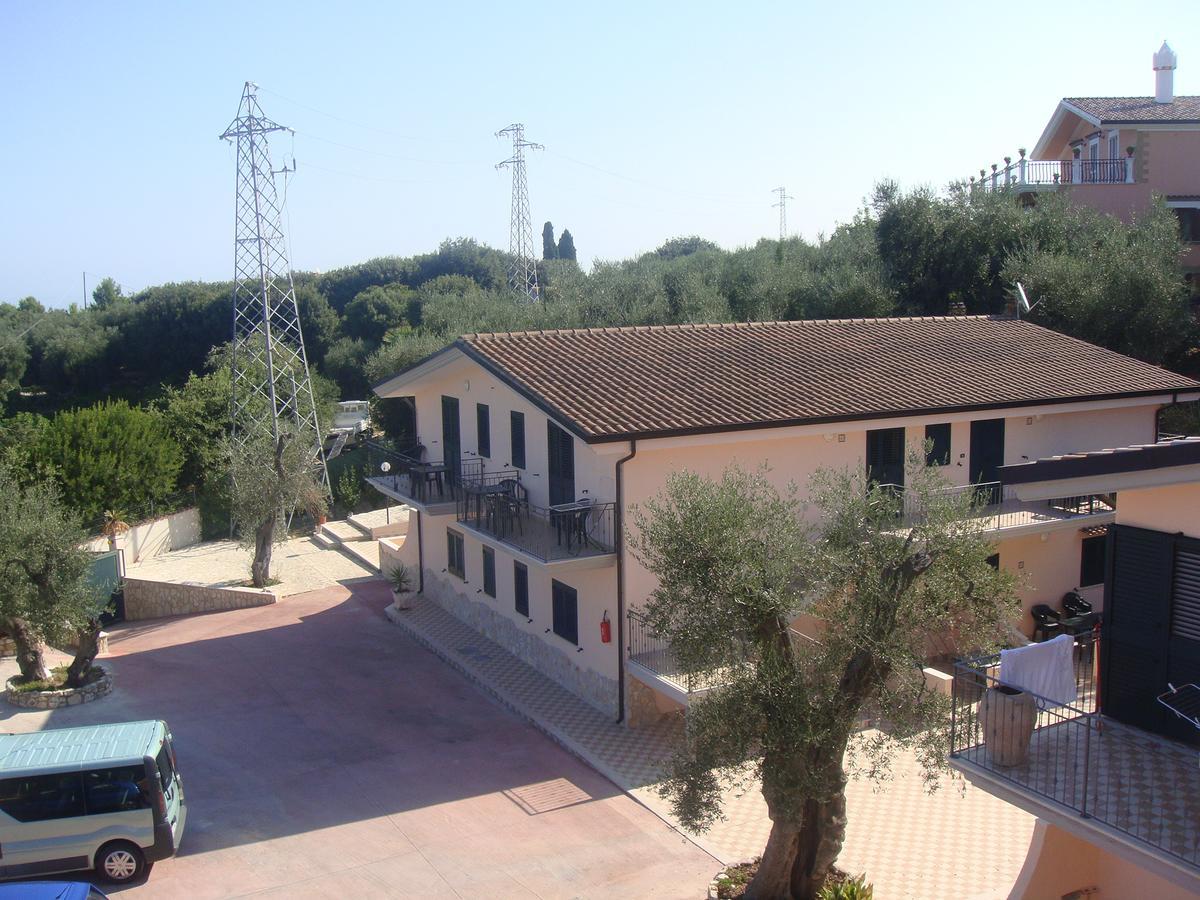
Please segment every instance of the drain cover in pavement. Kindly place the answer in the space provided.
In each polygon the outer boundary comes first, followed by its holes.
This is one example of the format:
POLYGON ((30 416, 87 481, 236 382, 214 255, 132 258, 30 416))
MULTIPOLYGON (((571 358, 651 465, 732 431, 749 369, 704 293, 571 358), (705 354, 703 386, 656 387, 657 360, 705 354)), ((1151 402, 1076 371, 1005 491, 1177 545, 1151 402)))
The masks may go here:
POLYGON ((560 778, 506 790, 502 792, 529 815, 536 815, 590 801, 592 797, 565 778, 560 778))

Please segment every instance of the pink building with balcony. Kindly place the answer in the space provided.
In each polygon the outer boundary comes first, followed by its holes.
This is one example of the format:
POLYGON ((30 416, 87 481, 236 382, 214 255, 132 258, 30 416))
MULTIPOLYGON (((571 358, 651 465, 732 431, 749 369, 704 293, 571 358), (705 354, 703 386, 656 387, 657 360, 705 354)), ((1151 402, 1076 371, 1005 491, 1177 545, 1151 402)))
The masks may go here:
POLYGON ((1195 285, 1200 282, 1200 96, 1179 96, 1174 91, 1175 54, 1166 43, 1154 54, 1155 92, 1153 96, 1113 97, 1074 97, 1062 99, 1030 154, 1023 147, 1017 156, 983 170, 971 183, 988 189, 1011 188, 1031 197, 1039 192, 1065 190, 1073 201, 1130 221, 1149 208, 1154 196, 1160 196, 1179 216, 1182 238, 1190 244, 1184 263, 1195 285))

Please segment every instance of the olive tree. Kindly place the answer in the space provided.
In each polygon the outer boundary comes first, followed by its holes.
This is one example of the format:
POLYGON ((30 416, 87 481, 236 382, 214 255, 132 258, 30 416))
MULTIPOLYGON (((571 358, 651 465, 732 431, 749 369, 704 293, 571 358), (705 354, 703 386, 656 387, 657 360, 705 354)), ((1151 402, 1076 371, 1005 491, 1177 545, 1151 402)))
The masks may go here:
POLYGON ((264 436, 244 442, 230 441, 226 444, 230 461, 231 481, 231 508, 233 523, 243 545, 254 550, 251 568, 252 585, 259 588, 267 586, 273 546, 286 538, 287 517, 292 510, 299 510, 318 516, 327 510, 327 493, 319 478, 314 443, 302 434, 282 429, 277 437, 264 436))
POLYGON ((8 471, 0 469, 0 567, 6 587, 0 594, 0 625, 15 642, 17 664, 24 680, 44 680, 48 677, 43 652, 46 643, 76 643, 79 649, 68 671, 67 687, 80 686, 94 659, 100 616, 108 599, 90 582, 91 555, 81 547, 87 536, 76 517, 63 502, 56 485, 45 481, 23 484, 8 471))
POLYGON ((763 474, 730 469, 717 482, 684 471, 669 478, 664 490, 635 511, 634 553, 659 581, 644 610, 650 628, 668 642, 682 671, 716 685, 688 710, 686 740, 671 761, 663 791, 684 825, 702 831, 721 815, 722 788, 757 775, 772 822, 771 834, 747 897, 815 897, 841 849, 846 825, 846 751, 865 754, 863 771, 877 777, 886 771, 890 755, 901 746, 914 750, 932 780, 946 753, 947 698, 927 690, 922 673, 928 636, 951 631, 962 646, 991 646, 1016 610, 1011 579, 987 563, 993 550, 963 493, 947 491, 941 477, 912 459, 905 498, 852 472, 823 470, 812 479, 808 510, 797 499, 795 488, 778 492, 763 474), (829 624, 815 641, 800 637, 790 626, 803 613, 829 624), (887 728, 868 739, 855 730, 862 714, 885 711, 887 728))

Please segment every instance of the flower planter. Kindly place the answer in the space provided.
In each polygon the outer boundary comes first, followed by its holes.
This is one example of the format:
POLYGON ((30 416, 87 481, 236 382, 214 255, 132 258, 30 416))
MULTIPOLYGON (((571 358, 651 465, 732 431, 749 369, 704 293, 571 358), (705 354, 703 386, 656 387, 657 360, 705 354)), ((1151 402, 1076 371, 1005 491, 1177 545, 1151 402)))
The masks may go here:
POLYGON ((1005 685, 988 688, 984 694, 979 709, 988 759, 998 766, 1009 767, 1022 764, 1027 761, 1030 741, 1037 718, 1037 705, 1033 695, 1005 685))
MULTIPOLYGON (((106 672, 101 678, 80 688, 46 691, 15 692, 11 690, 6 691, 6 699, 13 706, 31 709, 55 709, 90 702, 111 693, 113 686, 112 673, 106 672)), ((13 679, 9 678, 9 688, 13 679)))
POLYGON ((392 594, 395 608, 399 610, 407 610, 412 608, 413 603, 413 599, 415 592, 410 591, 400 592, 393 590, 392 594))

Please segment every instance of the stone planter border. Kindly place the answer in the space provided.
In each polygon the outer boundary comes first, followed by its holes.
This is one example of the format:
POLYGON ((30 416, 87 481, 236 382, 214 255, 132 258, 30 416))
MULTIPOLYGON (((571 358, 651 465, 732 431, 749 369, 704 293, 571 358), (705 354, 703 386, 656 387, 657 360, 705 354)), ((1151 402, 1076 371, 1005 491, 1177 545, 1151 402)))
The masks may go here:
MULTIPOLYGON (((31 709, 54 709, 91 702, 109 694, 113 688, 113 678, 111 673, 106 671, 101 678, 80 688, 49 691, 39 691, 17 692, 6 690, 6 700, 13 706, 31 709)), ((6 683, 6 688, 11 688, 12 677, 6 683)))

